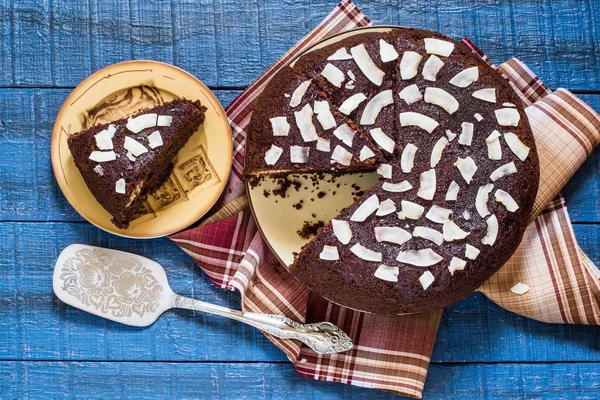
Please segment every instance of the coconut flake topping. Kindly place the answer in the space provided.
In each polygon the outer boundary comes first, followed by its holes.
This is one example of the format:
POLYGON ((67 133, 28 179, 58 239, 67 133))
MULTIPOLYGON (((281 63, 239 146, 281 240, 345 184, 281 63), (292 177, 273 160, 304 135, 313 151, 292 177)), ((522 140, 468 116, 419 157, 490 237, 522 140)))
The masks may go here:
POLYGON ((332 61, 345 60, 349 60, 353 58, 352 55, 347 52, 346 48, 341 48, 337 50, 337 51, 327 58, 327 60, 332 61))
POLYGON ((302 137, 305 142, 309 142, 316 141, 318 138, 315 127, 312 121, 313 111, 310 104, 306 104, 299 112, 294 112, 297 127, 299 128, 302 137))
POLYGON ((326 152, 330 152, 331 150, 330 144, 330 140, 319 137, 317 140, 316 149, 319 151, 326 152))
POLYGON ((396 259, 398 261, 402 263, 416 266, 421 267, 426 267, 434 265, 438 263, 443 260, 443 257, 438 254, 430 248, 425 249, 400 251, 396 259))
POLYGON ((376 172, 384 178, 387 179, 391 179, 392 177, 392 166, 389 164, 385 164, 381 163, 378 168, 376 172))
POLYGON ((432 200, 435 194, 436 190, 436 176, 435 169, 431 169, 420 174, 420 187, 417 196, 422 198, 426 200, 432 200))
POLYGON ((419 282, 420 282, 423 289, 427 290, 435 280, 435 278, 433 274, 429 271, 425 271, 419 278, 419 282))
POLYGON ((509 212, 514 212, 519 209, 518 205, 515 201, 510 194, 500 189, 497 189, 495 193, 495 197, 496 201, 502 203, 506 208, 509 212))
POLYGON ((424 98, 416 84, 412 84, 402 89, 399 93, 399 97, 407 103, 408 106, 419 101, 424 98))
POLYGON ((402 200, 401 205, 402 211, 398 213, 399 219, 409 219, 416 220, 420 218, 424 212, 424 207, 416 203, 404 200, 402 200))
POLYGON ((447 138, 442 136, 436 143, 433 148, 430 160, 430 166, 431 168, 435 168, 441 159, 443 151, 449 143, 447 139, 447 138))
POLYGON ((116 131, 116 126, 112 124, 105 129, 95 135, 95 141, 97 146, 99 150, 113 150, 113 144, 112 140, 116 131))
POLYGON ((342 244, 348 244, 352 237, 352 232, 349 223, 346 221, 333 219, 331 221, 334 234, 337 238, 342 244))
POLYGON ((382 253, 374 251, 363 246, 359 243, 356 243, 350 248, 351 252, 355 254, 358 257, 366 261, 382 262, 382 253))
POLYGON ((400 71, 402 80, 408 80, 414 78, 417 74, 419 65, 422 59, 421 55, 413 51, 406 51, 403 55, 400 64, 400 71))
POLYGON ((333 162, 335 162, 339 164, 347 166, 351 164, 352 158, 352 153, 351 153, 342 146, 341 145, 337 145, 334 150, 331 156, 332 163, 333 162))
POLYGON ((353 112, 361 103, 368 98, 362 93, 357 93, 345 100, 344 101, 339 108, 339 111, 347 115, 353 112))
POLYGON ((469 185, 474 175, 477 170, 477 166, 472 158, 468 156, 468 157, 464 158, 458 157, 456 162, 454 164, 459 170, 462 176, 469 185))
POLYGON ((364 145, 359 154, 359 159, 362 163, 363 162, 366 160, 375 156, 375 154, 371 149, 364 145))
POLYGON ((384 182, 382 186, 383 191, 394 192, 405 192, 412 189, 413 188, 411 184, 406 180, 403 181, 399 183, 394 183, 384 182))
POLYGON ((125 194, 126 190, 126 182, 124 178, 120 178, 120 179, 116 181, 115 188, 115 192, 121 194, 125 194))
POLYGON ((425 90, 424 101, 427 103, 433 104, 439 106, 444 109, 447 113, 452 114, 458 110, 459 104, 457 100, 449 93, 443 89, 431 87, 427 87, 425 90))
POLYGON ((486 221, 487 227, 486 235, 482 239, 481 241, 483 244, 492 246, 495 242, 497 237, 499 226, 498 221, 496 216, 492 214, 486 221))
POLYGON ((414 144, 408 143, 403 150, 401 157, 401 166, 402 172, 406 173, 410 173, 414 165, 414 160, 416 153, 418 149, 414 144))
POLYGON ((336 137, 346 145, 351 148, 352 147, 353 139, 355 132, 350 128, 348 124, 345 124, 341 125, 333 131, 334 136, 336 137))
POLYGON ((394 47, 381 38, 379 42, 380 48, 380 53, 381 61, 385 63, 388 62, 392 61, 398 58, 399 56, 398 52, 396 51, 394 47))
POLYGON ((162 146, 163 144, 162 136, 158 130, 157 130, 147 136, 149 147, 152 149, 162 146))
POLYGON ((530 148, 521 142, 517 135, 511 132, 504 133, 504 138, 507 144, 511 150, 521 161, 525 161, 529 154, 530 148))
POLYGON ((391 138, 385 134, 381 128, 374 128, 369 131, 371 136, 378 145, 388 153, 393 153, 395 146, 395 141, 391 138))
POLYGON ((421 128, 430 133, 432 133, 434 129, 438 127, 439 123, 433 119, 423 114, 415 112, 402 112, 399 114, 400 122, 401 126, 416 126, 421 128))
POLYGON ((438 205, 432 205, 427 214, 426 213, 426 218, 433 222, 437 223, 442 224, 447 220, 452 212, 452 210, 437 206, 438 205))
POLYGON ((488 102, 492 103, 496 103, 496 92, 495 88, 488 88, 486 89, 481 89, 476 91, 472 93, 472 96, 478 99, 488 102))
POLYGON ((387 199, 381 202, 380 201, 380 205, 376 213, 376 216, 383 216, 388 215, 394 212, 396 212, 396 206, 392 199, 387 199))
POLYGON ((340 88, 345 78, 343 71, 342 71, 331 63, 328 63, 320 74, 324 77, 335 87, 340 88))
POLYGON ((520 119, 520 115, 517 109, 511 108, 504 108, 496 110, 495 109, 495 113, 498 124, 502 126, 510 126, 517 127, 519 123, 520 119))
POLYGON ((517 172, 516 166, 515 166, 514 162, 510 162, 501 166, 492 172, 490 176, 490 179, 494 182, 506 176, 517 172))
POLYGON ((159 115, 157 119, 157 126, 162 127, 166 127, 171 126, 172 122, 172 116, 166 115, 159 115))
POLYGON ((361 125, 370 125, 374 124, 379 114, 384 107, 393 104, 393 99, 392 90, 386 90, 381 92, 375 96, 368 102, 363 111, 360 122, 361 125))
POLYGON ((274 165, 278 160, 283 152, 283 149, 279 147, 272 144, 270 149, 266 151, 265 156, 264 158, 267 165, 274 165))
POLYGON ((381 263, 373 275, 379 279, 391 282, 397 282, 399 274, 399 267, 391 267, 381 263))
POLYGON ((401 228, 397 227, 375 227, 374 230, 375 237, 378 242, 387 242, 396 244, 401 245, 410 240, 412 236, 409 232, 401 228))
POLYGON ((445 63, 435 55, 431 55, 427 60, 424 65, 422 73, 424 79, 428 81, 436 81, 438 73, 445 63))
POLYGON ((487 185, 480 186, 477 193, 476 200, 476 208, 479 215, 484 218, 491 213, 488 209, 487 204, 489 199, 489 195, 493 189, 493 184, 485 184, 487 185))
POLYGON ((423 238, 431 241, 437 245, 441 245, 444 241, 443 234, 440 232, 431 228, 420 226, 416 226, 413 231, 413 236, 423 238))
MULTIPOLYGON (((295 107, 299 105, 301 102, 303 97, 311 83, 311 82, 312 81, 309 80, 302 82, 294 91, 291 97, 290 104, 291 107, 295 107)), ((342 75, 343 77, 343 72, 342 75)))
POLYGON ((97 162, 105 162, 112 161, 116 159, 116 153, 113 151, 92 151, 89 157, 90 160, 97 162))
POLYGON ((464 270, 466 266, 466 261, 461 259, 457 257, 452 257, 448 268, 452 276, 455 272, 460 270, 464 270))
POLYGON ((479 254, 480 252, 480 250, 469 244, 466 244, 465 253, 465 257, 471 260, 475 260, 479 254))
POLYGON ((323 249, 319 256, 320 259, 325 260, 339 260, 339 255, 337 247, 335 246, 324 245, 323 249))
POLYGON ((309 152, 310 148, 309 147, 305 147, 294 145, 290 147, 290 159, 292 163, 304 163, 308 162, 309 156, 309 152))
POLYGON ((455 181, 452 181, 449 186, 446 194, 445 199, 447 201, 456 201, 460 187, 455 181))
POLYGON ((270 122, 272 127, 274 137, 275 136, 288 136, 290 128, 290 126, 285 116, 280 116, 282 117, 278 117, 270 118, 270 122))
POLYGON ((351 221, 358 222, 362 222, 366 220, 372 213, 378 210, 379 206, 379 200, 376 194, 373 194, 362 203, 354 212, 350 218, 351 221))
POLYGON ((143 130, 147 128, 156 126, 157 122, 157 114, 153 113, 143 114, 137 117, 133 118, 129 118, 125 128, 134 133, 138 133, 143 130))
POLYGON ((448 242, 457 240, 461 240, 467 237, 470 233, 461 229, 457 224, 452 221, 448 219, 444 222, 443 227, 443 232, 444 240, 448 241, 448 242))
POLYGON ((460 135, 459 136, 458 143, 464 145, 471 146, 473 135, 474 130, 474 126, 473 123, 467 122, 463 122, 461 125, 462 131, 460 135))
POLYGON ((424 38, 426 52, 430 54, 435 54, 446 57, 450 55, 454 48, 454 43, 438 39, 432 38, 424 38))
POLYGON ((454 76, 449 82, 451 84, 457 87, 463 88, 467 87, 478 80, 479 76, 478 66, 467 68, 454 76))
POLYGON ((499 139, 501 135, 497 130, 494 130, 486 139, 487 148, 488 152, 488 158, 492 160, 501 160, 502 156, 502 150, 501 145, 499 139))
POLYGON ((381 86, 385 73, 377 67, 369 55, 363 43, 359 45, 351 48, 350 51, 356 63, 360 69, 363 73, 370 81, 378 86, 381 86))

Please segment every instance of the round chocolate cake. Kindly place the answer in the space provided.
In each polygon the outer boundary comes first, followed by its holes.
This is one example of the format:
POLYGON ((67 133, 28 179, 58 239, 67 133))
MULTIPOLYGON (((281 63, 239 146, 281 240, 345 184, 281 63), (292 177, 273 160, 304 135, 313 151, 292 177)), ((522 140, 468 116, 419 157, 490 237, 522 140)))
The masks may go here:
POLYGON ((515 251, 525 231, 538 187, 539 167, 533 136, 521 103, 507 81, 467 46, 435 32, 398 28, 388 32, 357 34, 305 54, 276 75, 256 102, 248 133, 245 171, 247 179, 255 180, 264 175, 334 171, 339 174, 367 170, 377 171, 383 179, 324 226, 296 257, 290 269, 294 276, 320 295, 336 303, 359 310, 388 314, 422 312, 441 308, 465 297, 501 267, 515 251))

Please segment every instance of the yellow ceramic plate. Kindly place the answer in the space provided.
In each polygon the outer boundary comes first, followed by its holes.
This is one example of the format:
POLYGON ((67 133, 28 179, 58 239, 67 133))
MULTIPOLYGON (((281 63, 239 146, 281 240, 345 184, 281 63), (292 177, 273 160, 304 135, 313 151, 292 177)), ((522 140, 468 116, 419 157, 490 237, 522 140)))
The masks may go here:
MULTIPOLYGON (((300 182, 299 191, 292 188, 288 189, 286 198, 270 194, 265 198, 265 190, 269 193, 280 186, 276 180, 266 178, 256 187, 247 186, 251 208, 259 229, 268 245, 282 264, 287 267, 293 263, 293 253, 298 251, 310 240, 299 236, 298 231, 302 229, 306 222, 315 224, 319 221, 326 223, 337 216, 342 209, 352 204, 356 193, 370 188, 379 180, 379 175, 375 173, 363 173, 346 175, 338 177, 332 182, 331 177, 326 175, 317 184, 313 184, 308 176, 294 175, 289 179, 300 182), (318 197, 321 192, 325 195, 318 197), (361 190, 356 189, 357 185, 361 190)), ((306 51, 303 55, 351 36, 374 32, 387 32, 396 27, 368 27, 338 34, 316 44, 306 51)))
POLYGON ((67 98, 59 112, 54 126, 51 147, 52 163, 55 176, 62 191, 69 202, 86 220, 104 230, 117 235, 135 238, 150 238, 164 236, 179 231, 201 218, 218 199, 224 188, 231 170, 232 156, 232 137, 227 118, 221 105, 215 96, 203 83, 183 70, 167 64, 151 61, 129 61, 112 65, 94 73, 77 86, 67 98), (69 135, 94 125, 108 122, 131 115, 139 110, 161 104, 175 98, 199 99, 207 109, 205 121, 180 151, 174 161, 175 167, 167 182, 147 198, 144 208, 126 230, 119 229, 110 221, 111 216, 95 199, 87 187, 75 165, 66 141, 69 135))

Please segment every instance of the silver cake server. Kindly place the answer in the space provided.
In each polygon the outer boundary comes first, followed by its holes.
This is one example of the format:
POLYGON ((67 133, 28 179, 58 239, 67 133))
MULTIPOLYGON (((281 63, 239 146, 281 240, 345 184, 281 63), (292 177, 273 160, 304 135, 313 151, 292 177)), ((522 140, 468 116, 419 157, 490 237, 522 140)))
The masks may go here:
POLYGON ((245 323, 276 337, 299 340, 318 353, 329 354, 344 352, 353 348, 352 340, 339 328, 330 322, 303 324, 281 315, 271 315, 239 311, 181 296, 174 293, 169 286, 166 274, 162 266, 155 262, 139 255, 87 245, 73 244, 64 249, 58 257, 53 274, 53 286, 56 296, 65 303, 88 312, 126 325, 142 327, 151 325, 166 310, 177 308, 201 311, 225 317, 245 323))

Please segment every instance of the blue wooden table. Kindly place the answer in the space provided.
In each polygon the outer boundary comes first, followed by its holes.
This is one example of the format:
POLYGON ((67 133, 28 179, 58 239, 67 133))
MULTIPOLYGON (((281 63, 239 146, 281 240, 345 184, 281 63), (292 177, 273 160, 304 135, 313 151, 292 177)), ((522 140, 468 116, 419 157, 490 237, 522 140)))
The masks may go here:
MULTIPOLYGON (((36 0, 20 1, 0 0, 0 398, 32 397, 137 398, 311 398, 315 399, 360 398, 389 399, 395 395, 337 384, 311 381, 296 375, 287 359, 256 330, 230 321, 183 311, 169 312, 147 329, 129 328, 80 312, 57 301, 51 290, 53 262, 64 247, 76 241, 143 254, 166 266, 173 289, 184 295, 236 308, 239 295, 214 288, 188 256, 167 239, 127 240, 102 232, 83 220, 66 202, 55 182, 50 163, 50 136, 56 113, 71 90, 89 74, 112 63, 132 59, 151 59, 172 63, 196 75, 213 90, 225 106, 259 74, 321 20, 335 6, 335 0, 303 1, 281 0, 181 0, 142 2, 118 0, 36 0)), ((425 397, 510 398, 529 396, 600 398, 600 327, 549 325, 529 320, 503 310, 476 293, 444 311, 425 391, 425 397)), ((375 23, 430 28, 457 38, 467 35, 497 63, 515 55, 528 64, 551 88, 564 87, 576 93, 600 112, 600 4, 595 0, 579 1, 444 0, 358 1, 358 5, 375 23)), ((600 151, 595 151, 564 190, 579 244, 600 265, 600 151)))

